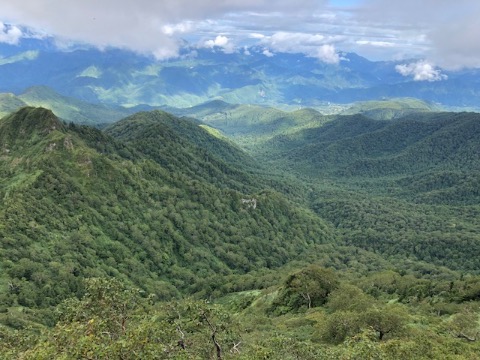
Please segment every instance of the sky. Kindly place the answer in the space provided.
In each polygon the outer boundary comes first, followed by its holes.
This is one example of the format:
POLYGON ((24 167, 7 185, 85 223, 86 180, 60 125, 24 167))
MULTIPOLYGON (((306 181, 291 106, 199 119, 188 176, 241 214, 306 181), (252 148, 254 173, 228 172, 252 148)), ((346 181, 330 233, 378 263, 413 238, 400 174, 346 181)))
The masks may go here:
POLYGON ((302 53, 326 63, 337 64, 342 61, 342 52, 354 52, 371 60, 390 60, 401 61, 397 66, 398 73, 419 80, 437 81, 445 78, 441 69, 454 70, 480 67, 480 0, 249 0, 21 0, 0 0, 0 42, 17 44, 25 37, 53 37, 60 48, 79 42, 102 48, 119 47, 165 59, 177 56, 185 41, 196 48, 211 48, 228 53, 238 52, 249 53, 248 46, 258 46, 265 56, 274 56, 277 52, 302 53))

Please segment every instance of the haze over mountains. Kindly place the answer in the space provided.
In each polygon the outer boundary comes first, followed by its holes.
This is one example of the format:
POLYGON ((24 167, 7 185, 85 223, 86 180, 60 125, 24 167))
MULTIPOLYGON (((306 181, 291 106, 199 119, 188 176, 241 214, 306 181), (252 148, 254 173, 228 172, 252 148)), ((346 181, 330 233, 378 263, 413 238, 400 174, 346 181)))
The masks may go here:
POLYGON ((329 64, 303 54, 278 53, 265 55, 261 48, 247 48, 239 52, 225 53, 221 48, 201 49, 185 46, 179 58, 160 61, 124 50, 112 49, 98 50, 91 48, 63 51, 50 45, 48 40, 31 40, 24 40, 18 45, 0 44, 0 51, 0 91, 21 94, 30 86, 45 85, 63 95, 94 103, 128 106, 140 105, 186 107, 217 99, 231 103, 260 104, 273 106, 318 107, 328 107, 329 103, 347 104, 355 101, 376 100, 401 97, 414 97, 428 102, 453 107, 477 107, 480 99, 480 84, 478 71, 474 69, 450 72, 444 71, 442 77, 424 79, 416 81, 400 74, 398 66, 406 61, 370 61, 353 53, 341 53, 339 64, 329 64))

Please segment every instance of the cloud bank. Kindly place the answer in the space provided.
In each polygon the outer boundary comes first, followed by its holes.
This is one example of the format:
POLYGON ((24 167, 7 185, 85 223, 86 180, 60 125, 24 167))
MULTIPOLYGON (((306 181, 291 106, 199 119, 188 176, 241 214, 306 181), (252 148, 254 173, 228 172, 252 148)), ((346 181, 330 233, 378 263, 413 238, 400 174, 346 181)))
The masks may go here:
POLYGON ((139 52, 153 54, 159 58, 176 56, 183 41, 221 48, 226 52, 249 45, 261 45, 272 53, 281 51, 290 52, 301 52, 325 62, 334 64, 340 61, 337 51, 353 51, 374 60, 428 59, 442 68, 457 69, 464 67, 480 67, 480 43, 477 39, 480 32, 480 1, 474 0, 347 0, 231 0, 157 0, 0 0, 0 42, 16 44, 22 36, 22 26, 54 36, 60 43, 83 42, 99 47, 120 47, 139 52), (228 42, 222 45, 218 35, 227 38, 228 42))
MULTIPOLYGON (((160 1, 142 0, 21 0, 0 2, 0 20, 11 23, 39 29, 61 39, 88 43, 100 47, 117 47, 126 48, 139 52, 152 53, 160 57, 173 56, 178 53, 181 41, 177 35, 196 31, 196 24, 209 19, 221 19, 228 14, 247 15, 252 12, 263 15, 274 12, 291 14, 308 9, 312 10, 326 4, 327 0, 318 1, 312 0, 299 0, 294 3, 287 0, 224 0, 220 1, 214 0, 164 0, 160 1)), ((1 41, 17 41, 13 32, 4 28, 1 41)))
POLYGON ((464 67, 480 67, 480 43, 478 39, 480 32, 480 1, 474 0, 425 0, 421 1, 415 0, 366 0, 364 7, 359 10, 358 19, 363 22, 372 22, 395 29, 398 34, 406 39, 410 36, 412 42, 409 46, 415 46, 415 37, 412 33, 420 34, 426 47, 423 51, 423 57, 431 59, 441 67, 454 70, 464 67))

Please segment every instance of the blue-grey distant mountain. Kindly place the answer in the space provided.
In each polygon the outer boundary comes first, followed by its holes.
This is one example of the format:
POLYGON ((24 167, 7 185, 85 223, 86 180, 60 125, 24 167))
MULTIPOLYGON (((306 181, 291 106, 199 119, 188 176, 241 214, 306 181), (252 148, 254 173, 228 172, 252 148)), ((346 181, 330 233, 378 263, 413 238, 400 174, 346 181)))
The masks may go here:
POLYGON ((140 111, 137 107, 127 109, 119 106, 104 104, 93 104, 71 97, 63 96, 54 91, 50 88, 45 86, 32 86, 22 93, 16 96, 11 93, 0 93, 0 118, 8 114, 28 105, 47 108, 53 111, 59 117, 64 120, 82 124, 99 125, 111 123, 119 120, 135 112, 140 111))
POLYGON ((444 72, 449 78, 439 81, 414 81, 399 74, 395 69, 399 62, 373 62, 352 53, 342 53, 342 61, 337 65, 327 64, 301 54, 278 53, 270 57, 265 56, 259 48, 249 48, 249 55, 242 53, 225 54, 219 50, 186 48, 180 58, 166 61, 158 61, 153 58, 117 49, 98 50, 91 48, 80 48, 69 51, 60 51, 48 41, 30 39, 17 46, 0 44, 0 92, 20 93, 30 86, 41 85, 50 87, 61 94, 86 101, 128 106, 148 105, 157 106, 162 105, 186 107, 217 99, 232 103, 242 103, 274 105, 282 104, 304 106, 318 106, 329 102, 342 103, 398 97, 413 97, 450 106, 462 106, 477 107, 480 102, 480 70, 468 70, 457 72, 444 72))

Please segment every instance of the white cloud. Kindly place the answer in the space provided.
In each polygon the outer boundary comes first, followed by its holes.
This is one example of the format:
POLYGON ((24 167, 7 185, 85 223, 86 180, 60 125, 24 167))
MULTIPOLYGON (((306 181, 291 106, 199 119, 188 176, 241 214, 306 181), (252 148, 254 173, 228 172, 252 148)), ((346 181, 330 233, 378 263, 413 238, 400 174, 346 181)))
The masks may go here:
POLYGON ((205 47, 212 48, 216 46, 219 47, 223 47, 227 45, 229 41, 229 40, 226 36, 220 35, 219 35, 213 40, 208 40, 204 42, 205 47))
POLYGON ((443 68, 480 67, 480 20, 480 0, 351 0, 347 2, 328 0, 160 0, 0 0, 0 21, 18 26, 7 27, 0 23, 0 42, 17 43, 22 36, 33 37, 34 33, 20 34, 27 29, 37 29, 40 33, 54 36, 59 44, 81 42, 102 48, 111 46, 130 49, 139 52, 168 56, 177 54, 184 39, 192 43, 197 43, 203 39, 214 39, 219 34, 228 34, 230 47, 222 47, 223 51, 235 51, 233 46, 256 45, 267 47, 273 52, 298 52, 330 61, 336 60, 326 45, 345 51, 353 51, 376 60, 427 58, 443 68))
POLYGON ((359 45, 364 45, 376 47, 385 47, 389 48, 397 46, 396 45, 396 44, 392 42, 384 41, 364 40, 359 40, 355 43, 359 45))
POLYGON ((283 32, 277 32, 271 36, 265 38, 264 42, 268 43, 271 47, 278 51, 283 52, 300 52, 306 48, 318 46, 325 44, 325 36, 318 34, 299 33, 283 32))
POLYGON ((178 49, 175 47, 166 47, 162 46, 152 51, 153 56, 158 60, 164 60, 173 58, 177 57, 178 53, 178 49))
POLYGON ((262 53, 264 55, 267 57, 272 57, 275 55, 268 49, 264 49, 262 53))
POLYGON ((397 72, 404 76, 413 76, 413 81, 428 81, 430 82, 443 80, 447 79, 447 75, 441 73, 442 70, 436 69, 434 65, 424 60, 413 63, 397 65, 395 68, 397 72))
POLYGON ((265 38, 265 35, 258 33, 250 33, 249 36, 250 38, 255 39, 261 39, 265 38))
POLYGON ((303 53, 310 57, 316 58, 323 62, 331 64, 339 64, 340 58, 336 51, 335 47, 332 43, 337 41, 341 38, 337 36, 327 36, 320 34, 316 34, 284 32, 277 32, 270 36, 264 36, 260 42, 276 52, 295 53, 303 53))
POLYGON ((337 64, 340 62, 340 58, 333 45, 329 44, 325 44, 317 48, 317 52, 315 57, 324 62, 330 64, 337 64))
POLYGON ((211 39, 204 42, 203 47, 210 48, 214 49, 213 48, 217 47, 222 48, 222 51, 228 54, 231 53, 235 52, 235 47, 233 43, 231 42, 229 38, 223 35, 217 35, 215 39, 211 39))
POLYGON ((413 34, 418 33, 417 40, 406 44, 413 47, 422 42, 421 37, 426 47, 422 49, 422 57, 427 57, 443 68, 452 69, 458 69, 464 67, 480 67, 480 43, 478 39, 480 32, 480 0, 457 0, 453 1, 447 0, 365 0, 361 11, 359 11, 358 20, 364 23, 373 23, 396 29, 397 38, 404 39, 413 39, 413 34))
POLYGON ((162 30, 164 34, 170 36, 178 34, 184 34, 192 31, 193 30, 193 26, 192 22, 188 21, 184 21, 176 24, 167 24, 162 27, 162 30))
MULTIPOLYGON (((76 42, 87 43, 102 48, 110 46, 124 48, 143 53, 168 54, 177 54, 182 41, 178 36, 189 39, 187 35, 192 35, 194 42, 203 37, 209 37, 216 33, 223 33, 221 27, 228 23, 235 29, 248 25, 251 12, 259 14, 258 19, 263 18, 257 30, 249 31, 260 33, 271 18, 268 14, 300 14, 306 11, 312 12, 327 5, 328 0, 298 0, 294 3, 287 0, 204 0, 193 1, 189 0, 163 0, 159 1, 145 0, 20 0, 8 1, 0 1, 0 20, 42 31, 59 39, 61 43, 76 42), (199 24, 204 24, 211 20, 218 26, 206 29, 202 34, 193 34, 199 24)), ((0 34, 2 41, 17 41, 18 28, 13 28, 0 34)), ((224 51, 234 51, 233 47, 223 46, 224 51)))
POLYGON ((23 34, 20 28, 16 26, 8 25, 7 25, 0 21, 0 43, 15 44, 17 44, 21 38, 22 38, 23 34))

